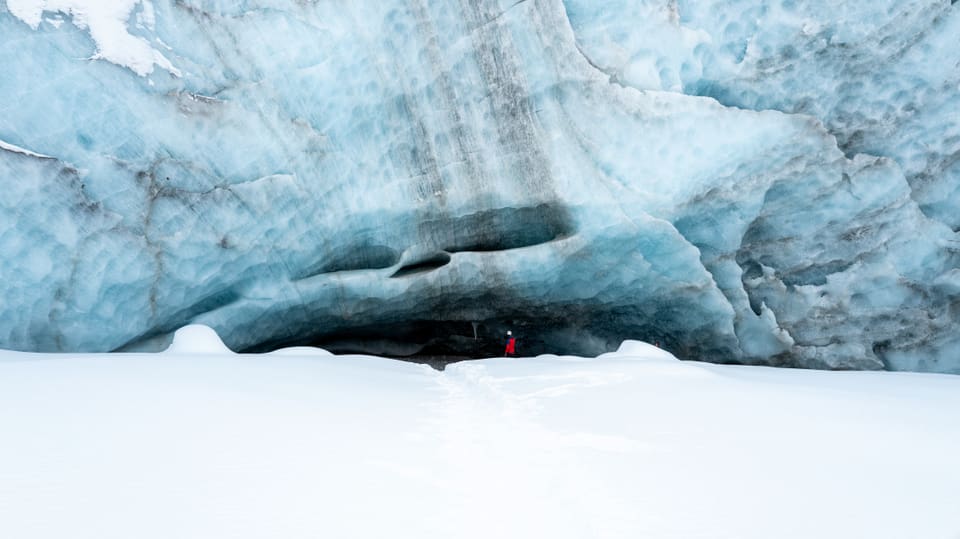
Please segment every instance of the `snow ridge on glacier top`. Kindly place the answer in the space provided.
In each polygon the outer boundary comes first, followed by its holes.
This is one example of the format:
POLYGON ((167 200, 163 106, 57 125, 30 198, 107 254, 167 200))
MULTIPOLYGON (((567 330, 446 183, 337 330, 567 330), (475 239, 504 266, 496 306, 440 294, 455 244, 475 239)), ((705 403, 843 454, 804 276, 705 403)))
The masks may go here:
POLYGON ((44 12, 60 13, 71 18, 74 25, 79 28, 88 30, 97 47, 97 52, 91 59, 102 59, 131 70, 141 76, 146 76, 152 73, 155 65, 178 77, 183 75, 168 59, 143 38, 131 34, 127 29, 128 22, 138 5, 141 9, 135 14, 138 26, 150 30, 155 22, 154 8, 150 0, 7 0, 7 7, 12 14, 35 30, 43 21, 44 12))

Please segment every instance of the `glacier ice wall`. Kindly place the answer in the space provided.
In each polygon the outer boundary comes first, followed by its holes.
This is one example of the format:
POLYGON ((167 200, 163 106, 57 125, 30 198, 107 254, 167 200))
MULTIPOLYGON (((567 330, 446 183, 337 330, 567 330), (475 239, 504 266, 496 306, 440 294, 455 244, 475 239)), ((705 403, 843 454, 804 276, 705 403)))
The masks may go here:
POLYGON ((596 353, 614 348, 624 337, 658 340, 684 358, 814 367, 960 371, 960 262, 957 255, 958 49, 960 10, 945 2, 882 2, 833 8, 826 3, 642 1, 593 3, 582 0, 318 2, 129 1, 111 5, 83 0, 7 0, 0 8, 0 175, 7 191, 0 200, 0 250, 2 257, 0 347, 24 350, 129 350, 162 348, 172 331, 191 321, 211 325, 235 351, 307 343, 379 353, 495 354, 503 329, 516 329, 527 352, 596 353))
POLYGON ((955 3, 948 0, 881 0, 866 2, 795 1, 791 0, 757 1, 614 0, 598 10, 589 0, 565 0, 581 48, 596 66, 618 83, 642 89, 659 89, 713 97, 725 105, 755 110, 768 109, 811 115, 821 120, 848 156, 863 153, 893 158, 902 167, 911 187, 911 195, 925 214, 960 231, 960 97, 960 17, 955 3))

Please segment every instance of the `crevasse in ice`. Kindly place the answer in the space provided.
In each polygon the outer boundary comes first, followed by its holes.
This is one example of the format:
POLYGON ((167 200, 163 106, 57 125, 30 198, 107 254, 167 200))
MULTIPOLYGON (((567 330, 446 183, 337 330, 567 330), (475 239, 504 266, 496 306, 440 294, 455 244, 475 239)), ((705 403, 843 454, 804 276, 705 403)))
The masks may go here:
POLYGON ((210 325, 233 350, 264 350, 300 344, 395 355, 496 353, 504 329, 519 332, 521 352, 600 353, 628 338, 658 341, 682 358, 817 367, 960 371, 960 262, 958 254, 960 163, 960 7, 941 1, 843 3, 743 0, 734 2, 537 0, 456 2, 418 0, 353 2, 8 0, 0 5, 0 253, 0 347, 24 350, 160 350, 175 329, 192 322, 210 325))

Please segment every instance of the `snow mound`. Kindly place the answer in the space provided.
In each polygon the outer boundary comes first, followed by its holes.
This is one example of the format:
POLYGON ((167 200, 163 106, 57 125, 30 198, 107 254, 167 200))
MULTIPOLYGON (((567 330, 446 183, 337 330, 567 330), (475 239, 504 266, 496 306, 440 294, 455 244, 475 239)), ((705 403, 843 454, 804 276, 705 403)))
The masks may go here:
POLYGON ((604 354, 603 357, 628 357, 642 359, 658 359, 679 360, 674 355, 652 344, 641 341, 631 340, 626 340, 622 342, 617 351, 610 354, 604 354))
POLYGON ((207 325, 193 324, 184 327, 176 331, 171 345, 165 350, 165 354, 200 354, 205 355, 220 354, 234 354, 223 342, 215 331, 207 325))
POLYGON ((269 355, 292 356, 333 356, 334 354, 322 348, 301 346, 302 347, 291 347, 279 349, 269 353, 269 355))

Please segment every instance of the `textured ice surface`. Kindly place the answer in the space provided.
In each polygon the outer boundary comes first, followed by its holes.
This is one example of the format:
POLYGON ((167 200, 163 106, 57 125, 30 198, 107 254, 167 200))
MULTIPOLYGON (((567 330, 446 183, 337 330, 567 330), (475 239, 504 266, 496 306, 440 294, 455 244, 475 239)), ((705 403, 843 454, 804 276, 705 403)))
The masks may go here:
POLYGON ((521 352, 562 351, 593 354, 614 349, 624 337, 658 341, 681 357, 819 367, 960 371, 956 204, 958 10, 945 2, 930 3, 660 2, 507 1, 277 2, 121 2, 108 9, 96 2, 39 0, 0 3, 0 179, 0 250, 3 254, 0 347, 24 350, 164 349, 173 330, 193 321, 215 327, 231 350, 263 350, 301 344, 388 354, 497 354, 504 329, 519 330, 521 352))
POLYGON ((600 7, 588 0, 564 0, 581 50, 615 82, 638 88, 667 90, 714 97, 726 105, 752 109, 770 109, 813 115, 822 121, 849 157, 861 153, 891 157, 904 169, 915 199, 926 214, 960 231, 960 7, 947 0, 876 0, 871 2, 722 0, 710 1, 660 0, 613 0, 600 7))

